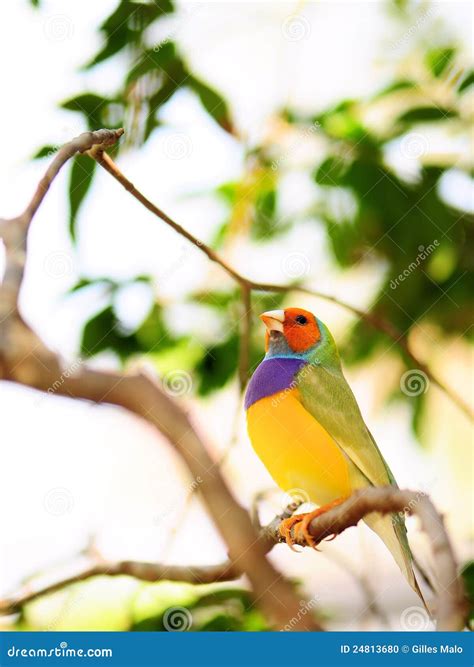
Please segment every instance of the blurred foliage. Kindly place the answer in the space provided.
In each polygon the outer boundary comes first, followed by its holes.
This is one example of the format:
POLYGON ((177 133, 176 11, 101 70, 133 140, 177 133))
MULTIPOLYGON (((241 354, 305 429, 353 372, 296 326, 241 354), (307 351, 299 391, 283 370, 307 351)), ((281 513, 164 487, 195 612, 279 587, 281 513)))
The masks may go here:
POLYGON ((40 598, 25 606, 15 628, 21 630, 64 630, 167 631, 177 630, 194 631, 259 631, 268 629, 263 617, 251 600, 248 591, 231 584, 192 585, 187 583, 171 582, 144 583, 128 577, 109 577, 101 576, 74 584, 56 593, 40 598))
MULTIPOLYGON (((301 147, 318 143, 320 157, 302 165, 313 182, 313 206, 303 220, 324 227, 335 263, 348 272, 360 264, 383 266, 383 277, 370 309, 374 315, 392 322, 405 335, 419 322, 428 323, 445 335, 472 336, 470 300, 474 255, 471 248, 474 235, 472 214, 446 201, 442 186, 452 175, 472 176, 469 165, 457 155, 437 150, 435 136, 441 132, 455 147, 468 142, 472 111, 473 71, 465 69, 454 42, 444 35, 442 40, 414 43, 412 55, 401 59, 399 69, 380 91, 361 99, 347 99, 317 113, 302 115, 297 109, 285 108, 272 121, 276 129, 265 133, 260 145, 248 146, 240 179, 220 185, 213 194, 224 205, 226 213, 209 243, 220 250, 242 238, 262 248, 292 230, 301 220, 296 216, 286 220, 281 209, 281 185, 301 147), (407 158, 411 168, 406 174, 393 160, 393 154, 407 158), (293 138, 289 149, 286 137, 293 138)), ((63 108, 82 115, 88 128, 125 126, 128 145, 141 146, 161 125, 160 110, 183 87, 194 92, 206 111, 224 131, 234 133, 229 108, 222 96, 194 75, 171 36, 156 44, 150 41, 150 29, 169 19, 175 8, 169 0, 151 3, 122 0, 100 27, 104 45, 85 65, 88 70, 121 53, 116 66, 123 69, 122 84, 113 96, 87 90, 62 103, 63 108)), ((133 330, 125 327, 115 309, 115 296, 122 286, 108 282, 108 303, 84 325, 81 353, 88 356, 111 350, 123 363, 135 355, 147 355, 160 371, 173 366, 191 372, 196 381, 194 386, 203 397, 223 387, 236 376, 239 343, 240 297, 236 288, 191 293, 186 302, 217 322, 212 342, 195 334, 178 335, 173 332, 166 305, 155 302, 141 324, 133 330)), ((380 332, 361 321, 356 323, 341 350, 346 363, 359 363, 390 347, 394 355, 404 353, 380 332)), ((69 186, 71 234, 76 235, 78 212, 94 177, 94 164, 80 155, 71 165, 69 186)), ((406 32, 420 17, 411 2, 387 3, 388 11, 404 24, 406 32)), ((254 313, 277 307, 284 301, 282 295, 253 296, 254 313)), ((421 424, 425 395, 410 399, 399 391, 398 398, 412 402, 415 429, 421 424)), ((253 331, 251 343, 252 369, 263 353, 263 337, 253 331)), ((74 290, 86 290, 94 283, 104 284, 104 279, 89 281, 84 277, 74 290)), ((48 156, 54 148, 46 145, 36 157, 48 156)), ((137 277, 148 281, 153 292, 160 288, 151 278, 137 277)), ((303 251, 311 258, 312 248, 304 247, 303 251)))
MULTIPOLYGON (((120 0, 115 10, 99 27, 103 37, 103 44, 99 51, 84 65, 84 69, 89 70, 120 54, 125 58, 126 66, 121 87, 112 96, 88 91, 62 102, 61 108, 81 114, 87 129, 94 130, 104 127, 115 128, 124 127, 126 131, 125 140, 121 146, 142 145, 148 140, 155 129, 162 125, 158 115, 161 109, 179 90, 188 89, 195 94, 208 114, 227 132, 233 132, 233 127, 227 104, 222 96, 193 74, 182 57, 174 41, 169 37, 158 43, 150 43, 148 36, 150 28, 175 11, 171 0, 137 2, 133 0, 120 0)), ((76 220, 79 209, 92 183, 95 165, 82 155, 74 159, 70 172, 69 190, 70 210, 70 231, 74 241, 76 236, 76 220)), ((53 146, 45 146, 36 153, 35 158, 45 157, 55 150, 53 146)), ((121 147, 115 146, 111 153, 119 151, 121 147)))
POLYGON ((469 606, 468 617, 468 627, 472 630, 474 630, 474 561, 470 561, 465 564, 461 572, 461 574, 464 585, 469 606))

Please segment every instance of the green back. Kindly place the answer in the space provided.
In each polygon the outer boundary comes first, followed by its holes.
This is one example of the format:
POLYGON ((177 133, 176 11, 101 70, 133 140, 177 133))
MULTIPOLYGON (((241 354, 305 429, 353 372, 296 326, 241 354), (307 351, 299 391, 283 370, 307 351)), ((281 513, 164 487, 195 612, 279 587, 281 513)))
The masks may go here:
POLYGON ((327 431, 373 486, 395 484, 395 480, 376 443, 364 421, 354 395, 343 374, 339 356, 334 340, 326 326, 318 320, 321 333, 321 340, 316 347, 312 349, 306 357, 310 364, 299 371, 296 380, 303 405, 327 431))
MULTIPOLYGON (((321 340, 305 357, 310 364, 300 370, 296 378, 302 404, 327 431, 358 470, 366 479, 368 484, 375 486, 397 485, 394 477, 364 421, 354 395, 343 374, 340 359, 335 342, 326 326, 318 320, 321 333, 321 340)), ((366 516, 366 523, 380 535, 392 552, 413 589, 421 595, 412 568, 412 557, 407 538, 404 516, 400 514, 394 514, 390 517, 376 519, 376 515, 366 516), (396 537, 395 544, 391 537, 392 529, 396 537)))

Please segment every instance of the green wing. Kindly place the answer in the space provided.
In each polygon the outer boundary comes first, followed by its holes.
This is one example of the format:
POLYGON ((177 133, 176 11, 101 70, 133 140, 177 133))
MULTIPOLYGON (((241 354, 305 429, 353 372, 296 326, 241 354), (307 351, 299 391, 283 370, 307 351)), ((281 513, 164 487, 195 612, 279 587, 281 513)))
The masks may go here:
MULTIPOLYGON (((301 369, 296 378, 302 404, 327 431, 340 447, 357 469, 366 479, 367 483, 375 486, 396 485, 394 477, 364 421, 353 393, 344 377, 335 346, 331 349, 331 356, 320 362, 316 360, 301 369)), ((404 517, 397 513, 390 516, 383 516, 377 513, 372 513, 363 519, 381 538, 391 552, 410 585, 419 595, 426 606, 413 571, 411 553, 407 538, 404 517)))
POLYGON ((391 485, 395 484, 395 480, 374 439, 366 426, 355 398, 339 366, 328 367, 314 363, 304 367, 300 370, 296 380, 302 402, 304 406, 327 431, 372 485, 377 486, 391 485))

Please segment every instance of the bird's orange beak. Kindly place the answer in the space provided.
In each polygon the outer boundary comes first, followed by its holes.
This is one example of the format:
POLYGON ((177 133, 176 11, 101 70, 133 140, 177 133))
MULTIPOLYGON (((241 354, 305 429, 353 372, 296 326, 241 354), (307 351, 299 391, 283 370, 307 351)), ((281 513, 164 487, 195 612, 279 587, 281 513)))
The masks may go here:
POLYGON ((283 324, 285 320, 285 314, 284 310, 275 310, 271 311, 268 311, 261 314, 260 318, 264 323, 268 332, 277 331, 283 333, 283 324))

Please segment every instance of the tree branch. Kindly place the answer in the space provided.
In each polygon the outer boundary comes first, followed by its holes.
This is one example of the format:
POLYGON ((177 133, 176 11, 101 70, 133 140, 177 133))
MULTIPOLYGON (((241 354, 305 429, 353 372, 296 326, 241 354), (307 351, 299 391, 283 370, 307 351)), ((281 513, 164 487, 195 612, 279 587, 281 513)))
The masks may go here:
POLYGON ((238 371, 240 389, 242 393, 246 386, 249 377, 250 351, 252 323, 251 294, 251 288, 247 285, 243 283, 241 287, 242 297, 242 305, 243 313, 241 317, 242 324, 241 328, 238 371))
MULTIPOLYGON (((231 268, 212 250, 204 245, 145 198, 122 175, 118 177, 113 163, 104 152, 104 147, 117 140, 123 132, 102 130, 82 135, 62 148, 47 171, 25 212, 18 218, 0 221, 0 230, 6 245, 6 269, 0 298, 0 377, 50 393, 119 406, 144 419, 166 437, 182 458, 190 473, 200 484, 199 489, 208 511, 228 548, 229 561, 214 568, 197 569, 169 567, 128 562, 96 566, 75 576, 73 582, 102 573, 129 574, 146 579, 158 576, 232 578, 247 574, 255 598, 272 625, 277 628, 290 627, 295 630, 322 629, 307 614, 301 614, 301 606, 291 586, 264 556, 279 538, 280 516, 258 536, 246 511, 235 501, 202 439, 194 428, 184 410, 157 384, 147 376, 99 372, 81 366, 76 373, 64 372, 59 357, 49 350, 23 321, 18 311, 18 297, 23 277, 28 227, 53 180, 65 162, 77 152, 86 150, 150 210, 199 248, 242 286, 245 311, 244 335, 247 349, 250 335, 250 290, 286 292, 296 288, 252 282, 231 268)), ((385 487, 367 489, 355 493, 346 502, 315 519, 309 527, 313 537, 318 541, 341 532, 373 511, 384 513, 405 512, 418 515, 432 545, 439 585, 438 610, 438 630, 455 630, 463 628, 465 603, 452 549, 441 518, 428 498, 422 494, 385 487)), ((297 289, 341 305, 390 335, 397 336, 388 324, 381 323, 372 316, 332 297, 303 288, 297 289)), ((28 601, 24 590, 15 608, 28 601)), ((240 367, 243 372, 246 353, 242 353, 240 367)), ((5 602, 10 610, 16 601, 5 602)), ((66 584, 57 581, 54 590, 66 584)))
MULTIPOLYGON (((103 148, 99 147, 89 151, 90 155, 134 197, 146 208, 200 250, 212 261, 217 264, 248 293, 252 290, 277 293, 285 293, 296 291, 333 303, 352 313, 386 335, 400 347, 417 368, 425 373, 432 383, 438 387, 467 417, 474 419, 474 411, 470 406, 431 371, 428 366, 413 353, 405 336, 390 323, 371 313, 364 311, 333 296, 298 285, 279 285, 254 281, 244 276, 222 259, 215 251, 189 232, 148 199, 121 171, 109 155, 104 152, 103 148)), ((242 367, 239 367, 239 376, 242 383, 242 367)))
POLYGON ((58 591, 67 586, 81 582, 97 576, 130 576, 142 581, 153 582, 162 580, 186 582, 196 584, 204 584, 228 581, 239 577, 241 573, 232 568, 232 563, 228 561, 216 565, 206 566, 181 566, 139 561, 129 561, 107 562, 96 562, 86 567, 79 569, 71 575, 57 579, 49 583, 40 585, 26 585, 11 596, 0 600, 0 615, 7 615, 20 612, 23 606, 41 597, 58 591))
POLYGON ((254 530, 247 512, 235 501, 202 439, 193 427, 186 413, 163 389, 146 376, 99 372, 82 367, 74 374, 64 372, 59 357, 49 350, 29 327, 23 321, 18 311, 17 300, 22 283, 26 253, 26 238, 29 226, 51 183, 65 162, 78 151, 91 150, 94 156, 102 154, 104 143, 116 141, 122 131, 102 131, 85 133, 62 148, 47 171, 26 211, 18 218, 0 222, 0 232, 4 238, 6 250, 6 278, 2 287, 2 310, 0 314, 0 377, 47 392, 102 403, 109 403, 119 406, 144 419, 164 435, 180 455, 194 479, 199 482, 201 495, 216 527, 228 548, 229 557, 235 570, 247 575, 252 587, 253 594, 272 627, 284 628, 292 618, 296 620, 291 629, 303 630, 322 629, 313 619, 300 614, 300 603, 291 586, 265 557, 266 551, 254 530))
MULTIPOLYGON (((309 527, 310 532, 317 542, 338 534, 355 525, 367 515, 375 511, 385 514, 399 512, 417 515, 431 543, 439 585, 437 604, 437 629, 449 631, 463 630, 467 609, 463 587, 457 573, 456 561, 441 517, 427 496, 418 492, 400 490, 394 487, 368 488, 356 492, 345 502, 313 520, 309 527)), ((40 597, 57 591, 66 586, 100 575, 116 576, 127 575, 146 581, 171 580, 202 584, 237 579, 241 573, 230 560, 211 566, 180 566, 134 561, 107 562, 101 560, 70 575, 44 585, 26 586, 9 598, 0 601, 0 614, 9 614, 20 611, 22 606, 40 597)), ((261 533, 261 543, 265 552, 271 550, 275 543, 282 541, 279 531, 280 522, 294 513, 298 506, 293 502, 267 526, 261 527, 256 516, 256 505, 254 511, 253 522, 255 529, 261 533)), ((293 534, 296 544, 307 546, 306 542, 298 535, 293 534)))
MULTIPOLYGON (((372 487, 354 492, 345 502, 314 519, 309 526, 309 532, 317 542, 341 533, 348 528, 355 525, 371 512, 379 512, 383 514, 400 513, 417 515, 431 544, 438 584, 438 594, 436 607, 437 629, 445 631, 460 630, 464 629, 467 609, 464 589, 458 574, 458 569, 453 551, 442 518, 427 495, 420 492, 401 490, 395 487, 372 487)), ((276 517, 264 530, 268 538, 276 542, 282 541, 279 531, 281 517, 276 517)), ((297 532, 293 532, 294 543, 303 546, 307 546, 306 540, 297 532)))

